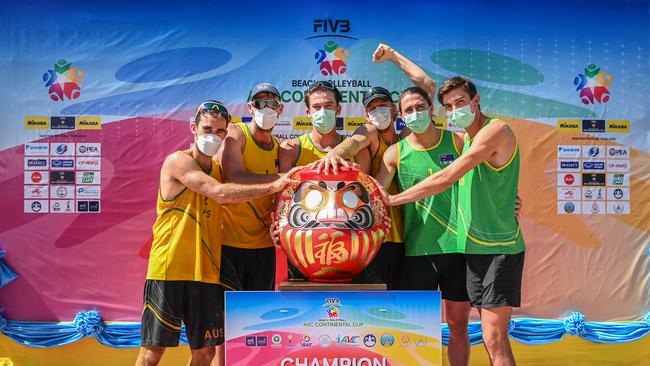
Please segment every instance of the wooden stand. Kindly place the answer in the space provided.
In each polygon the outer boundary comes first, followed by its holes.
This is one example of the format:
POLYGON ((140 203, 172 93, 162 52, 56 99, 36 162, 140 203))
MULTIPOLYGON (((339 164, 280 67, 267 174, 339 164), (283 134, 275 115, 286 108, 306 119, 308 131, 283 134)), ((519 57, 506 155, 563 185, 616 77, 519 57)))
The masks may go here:
POLYGON ((280 291, 384 291, 388 289, 385 283, 370 284, 356 283, 351 282, 345 283, 322 283, 303 281, 305 282, 282 282, 278 287, 280 291))

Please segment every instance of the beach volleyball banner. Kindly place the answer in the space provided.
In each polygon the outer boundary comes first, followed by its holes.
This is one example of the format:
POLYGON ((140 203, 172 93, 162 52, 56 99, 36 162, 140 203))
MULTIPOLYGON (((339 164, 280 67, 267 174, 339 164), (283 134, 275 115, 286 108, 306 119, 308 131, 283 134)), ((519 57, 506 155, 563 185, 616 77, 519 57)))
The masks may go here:
POLYGON ((347 292, 226 292, 226 361, 228 365, 238 366, 268 364, 284 366, 335 366, 380 366, 419 365, 426 366, 441 365, 442 347, 440 321, 441 297, 438 291, 391 291, 347 292))
MULTIPOLYGON (((305 91, 314 80, 333 80, 343 93, 343 107, 336 126, 341 134, 350 134, 364 122, 363 92, 373 85, 387 87, 396 100, 400 91, 413 84, 394 64, 370 61, 378 43, 386 43, 419 65, 440 85, 446 78, 459 74, 469 77, 478 85, 482 112, 508 121, 518 138, 522 161, 519 193, 525 204, 519 219, 527 245, 522 304, 514 316, 556 320, 575 310, 591 321, 639 320, 650 308, 650 131, 649 14, 648 1, 506 2, 373 2, 371 6, 348 1, 248 3, 184 1, 155 4, 117 1, 109 3, 61 1, 5 2, 0 8, 0 76, 2 120, 0 138, 0 247, 6 251, 2 260, 19 276, 0 289, 0 306, 6 319, 19 321, 71 321, 78 312, 97 308, 105 321, 139 321, 161 163, 168 154, 191 145, 189 125, 198 103, 209 98, 224 101, 236 120, 251 120, 245 105, 252 87, 262 81, 277 85, 285 108, 273 133, 287 139, 311 130, 303 99, 305 91)), ((436 125, 450 129, 439 103, 435 101, 436 125)))

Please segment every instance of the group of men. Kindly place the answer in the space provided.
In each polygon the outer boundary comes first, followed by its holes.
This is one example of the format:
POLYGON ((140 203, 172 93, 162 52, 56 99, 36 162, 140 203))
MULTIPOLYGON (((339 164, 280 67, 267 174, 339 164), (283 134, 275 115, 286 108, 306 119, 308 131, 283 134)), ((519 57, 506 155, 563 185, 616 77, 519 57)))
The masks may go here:
MULTIPOLYGON (((372 57, 375 62, 393 61, 417 86, 404 89, 395 105, 389 90, 373 86, 363 98, 367 122, 348 139, 337 133, 335 120, 341 112, 341 93, 328 81, 314 82, 305 94, 306 112, 314 126, 310 132, 280 143, 271 133, 283 110, 279 90, 265 82, 253 87, 247 109, 253 117, 249 123, 230 123, 230 115, 225 106, 214 99, 199 104, 191 129, 195 142, 190 150, 174 152, 162 165, 153 242, 145 286, 142 320, 142 347, 135 365, 157 365, 167 347, 177 346, 183 323, 192 353, 190 365, 223 364, 223 290, 273 290, 275 281, 275 232, 272 217, 275 195, 289 182, 294 168, 309 165, 327 174, 353 162, 379 182, 385 200, 391 207, 392 226, 379 252, 360 280, 386 283, 390 290, 441 290, 450 334, 448 357, 451 365, 467 365, 469 361, 468 317, 472 306, 479 310, 484 342, 493 365, 515 365, 507 333, 512 307, 519 307, 525 246, 515 213, 519 168, 519 149, 515 135, 505 122, 483 115, 475 85, 464 77, 451 77, 436 92, 436 83, 416 64, 386 45, 380 44, 372 57), (444 108, 449 120, 466 131, 461 134, 433 127, 433 101, 437 99, 444 108), (399 115, 407 126, 398 134, 395 123, 399 115)), ((290 268, 290 277, 301 276, 290 268)))

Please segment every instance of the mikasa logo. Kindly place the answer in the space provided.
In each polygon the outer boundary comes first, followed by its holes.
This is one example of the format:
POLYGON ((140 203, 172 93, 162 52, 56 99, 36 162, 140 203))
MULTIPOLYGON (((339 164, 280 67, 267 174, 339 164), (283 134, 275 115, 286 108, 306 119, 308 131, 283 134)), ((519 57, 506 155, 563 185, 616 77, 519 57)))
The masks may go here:
POLYGON ((630 121, 628 120, 611 120, 607 121, 607 131, 610 132, 629 132, 630 130, 630 121))
POLYGON ((581 121, 579 120, 559 120, 558 119, 557 124, 559 130, 565 132, 579 132, 580 130, 580 125, 581 121))
POLYGON ((561 123, 560 124, 560 128, 577 128, 580 126, 576 123, 573 123, 563 122, 561 123))

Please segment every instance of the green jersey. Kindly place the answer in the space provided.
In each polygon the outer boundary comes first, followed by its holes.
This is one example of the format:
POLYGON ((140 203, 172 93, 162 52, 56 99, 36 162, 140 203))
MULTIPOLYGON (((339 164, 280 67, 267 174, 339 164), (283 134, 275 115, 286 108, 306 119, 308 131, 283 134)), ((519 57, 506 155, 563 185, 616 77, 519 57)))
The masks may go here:
MULTIPOLYGON (((405 256, 415 256, 463 252, 464 246, 458 246, 456 234, 456 212, 458 187, 456 182, 452 187, 438 194, 403 206, 405 256)), ((398 156, 397 175, 400 186, 403 191, 415 185, 429 176, 443 169, 454 161, 460 154, 454 140, 453 131, 441 130, 440 140, 433 147, 426 149, 416 149, 408 142, 408 138, 401 140, 398 144, 398 156)))
MULTIPOLYGON (((520 166, 520 156, 517 142, 511 159, 504 165, 498 168, 493 167, 487 162, 482 163, 470 171, 459 180, 458 191, 459 198, 458 207, 458 244, 465 247, 465 252, 469 254, 516 254, 525 250, 525 245, 519 224, 515 216, 515 202, 517 194, 520 166)), ((466 134, 463 153, 471 149, 472 141, 466 134)), ((492 123, 495 119, 490 118, 484 124, 492 123)))

